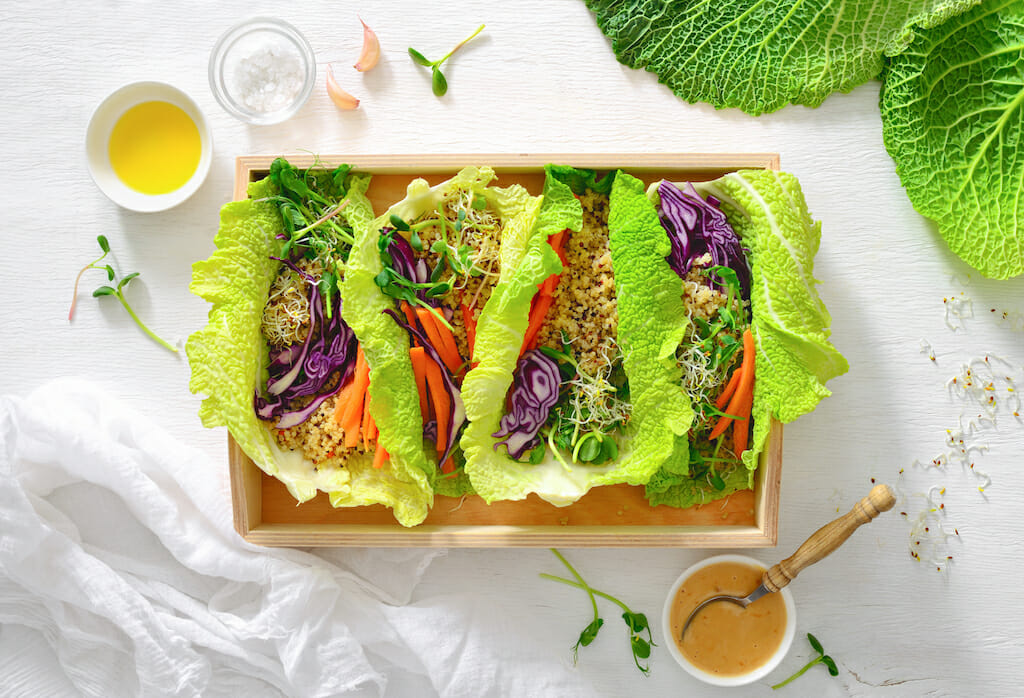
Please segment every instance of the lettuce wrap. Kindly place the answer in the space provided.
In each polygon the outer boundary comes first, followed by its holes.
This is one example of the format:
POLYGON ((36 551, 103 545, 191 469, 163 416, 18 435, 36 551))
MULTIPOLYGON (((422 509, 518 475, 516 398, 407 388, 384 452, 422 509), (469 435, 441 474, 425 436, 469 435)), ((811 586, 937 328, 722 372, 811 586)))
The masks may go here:
POLYGON ((676 438, 685 434, 693 415, 679 388, 679 370, 665 352, 677 344, 683 320, 678 309, 679 279, 663 261, 670 248, 640 181, 621 172, 600 179, 591 171, 549 165, 540 212, 534 232, 519 266, 505 269, 478 323, 476 361, 462 388, 469 424, 461 442, 467 458, 466 470, 477 493, 487 501, 524 499, 531 492, 560 507, 574 502, 593 487, 618 483, 645 484, 672 452, 676 438), (595 323, 588 324, 585 311, 570 318, 575 297, 590 292, 597 293, 607 312, 595 323), (546 411, 523 409, 524 418, 517 417, 521 385, 550 397, 552 381, 558 383, 546 411), (532 419, 530 439, 513 440, 509 435, 511 423, 521 430, 532 419), (537 349, 530 349, 528 332, 545 323, 549 329, 534 332, 537 349), (547 358, 557 362, 557 374, 544 367, 547 358), (547 283, 551 299, 542 301, 547 283))
MULTIPOLYGON (((686 507, 724 497, 738 490, 750 488, 773 419, 787 423, 813 410, 830 392, 824 382, 849 370, 847 362, 829 341, 830 317, 816 290, 818 282, 813 275, 813 261, 820 242, 820 224, 812 220, 798 182, 793 175, 767 170, 742 170, 713 181, 693 184, 693 195, 707 200, 694 203, 713 215, 718 207, 742 244, 749 263, 749 278, 741 290, 739 279, 732 277, 736 293, 750 300, 743 325, 748 325, 754 346, 754 374, 752 406, 748 406, 751 428, 750 443, 734 453, 720 443, 710 444, 705 440, 707 433, 696 425, 686 437, 678 439, 671 455, 647 484, 646 495, 650 503, 686 507)), ((658 184, 649 189, 650 206, 662 210, 658 184)), ((715 312, 705 325, 715 325, 721 319, 715 312)), ((724 332, 714 338, 719 343, 730 337, 724 332)), ((681 344, 692 343, 692 334, 681 340, 681 344)), ((722 372, 719 387, 725 383, 722 372)))
POLYGON ((535 232, 534 223, 541 200, 517 185, 505 188, 491 186, 495 173, 489 168, 466 167, 450 179, 432 187, 422 178, 409 183, 405 197, 372 223, 378 255, 367 255, 364 279, 371 279, 387 297, 386 315, 379 321, 403 328, 409 337, 395 347, 412 365, 421 398, 422 433, 431 461, 428 478, 436 494, 457 495, 472 492, 459 439, 469 414, 464 407, 463 382, 472 372, 488 369, 493 360, 487 347, 479 345, 477 324, 488 325, 486 318, 503 304, 502 298, 494 293, 503 277, 521 268, 535 232), (482 367, 469 369, 477 361, 482 367))
POLYGON ((424 520, 432 497, 426 460, 414 424, 418 419, 416 388, 406 357, 394 351, 402 333, 378 321, 382 301, 375 287, 367 289, 359 272, 367 248, 373 211, 365 194, 370 176, 348 174, 348 168, 338 168, 317 192, 316 179, 278 159, 272 168, 272 176, 248 186, 249 199, 224 205, 212 257, 194 264, 191 291, 211 303, 208 325, 190 336, 185 347, 192 372, 190 390, 206 396, 199 411, 204 427, 225 426, 243 451, 265 472, 281 480, 299 502, 308 501, 320 491, 328 492, 333 507, 385 504, 402 525, 411 526, 424 520), (357 371, 355 347, 369 368, 368 405, 359 397, 361 424, 375 423, 376 438, 360 432, 357 446, 345 445, 343 435, 332 430, 332 404, 341 402, 357 371), (297 429, 315 430, 323 434, 317 446, 325 451, 321 460, 308 457, 309 439, 293 451, 288 440, 297 429), (330 205, 331 221, 304 226, 296 221, 317 196, 330 205), (357 245, 351 248, 339 240, 317 253, 312 244, 334 239, 325 234, 310 236, 329 227, 357 245), (377 442, 390 458, 374 467, 377 442), (295 307, 306 313, 303 323, 288 321, 295 307), (329 203, 322 192, 332 190, 335 200, 329 203), (276 335, 292 332, 294 336, 279 341, 276 335), (278 302, 273 298, 289 298, 289 308, 278 302))

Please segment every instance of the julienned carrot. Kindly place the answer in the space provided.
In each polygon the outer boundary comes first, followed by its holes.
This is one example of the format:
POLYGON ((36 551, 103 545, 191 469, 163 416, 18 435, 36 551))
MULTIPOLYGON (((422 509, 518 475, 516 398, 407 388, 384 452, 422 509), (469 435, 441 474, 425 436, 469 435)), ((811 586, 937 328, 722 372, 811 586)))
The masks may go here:
POLYGON ((449 370, 453 374, 457 373, 462 364, 462 360, 458 353, 453 337, 448 329, 436 321, 431 312, 425 308, 415 308, 416 313, 427 337, 449 370))
POLYGON ((367 391, 362 419, 362 437, 364 448, 368 453, 377 439, 377 428, 374 419, 370 410, 370 398, 367 391))
POLYGON ((749 436, 749 421, 752 405, 752 400, 747 400, 740 406, 741 408, 739 415, 740 419, 735 420, 733 430, 733 451, 737 457, 746 450, 749 436))
POLYGON ((467 341, 470 354, 471 359, 475 344, 477 319, 473 316, 473 311, 465 303, 461 303, 460 306, 467 337, 467 341))
POLYGON ((531 349, 535 348, 537 338, 546 318, 549 309, 553 302, 553 296, 548 294, 538 294, 531 309, 530 314, 528 327, 524 336, 524 341, 521 350, 520 355, 531 349))
POLYGON ((352 393, 352 389, 353 381, 351 380, 339 392, 336 399, 335 409, 333 413, 334 422, 340 426, 343 420, 344 413, 352 393))
POLYGON ((741 372, 738 367, 733 372, 724 390, 714 403, 716 408, 721 409, 726 405, 731 397, 734 393, 740 378, 741 372))
POLYGON ((375 455, 373 462, 373 467, 379 469, 389 460, 389 455, 382 445, 381 446, 378 442, 375 455))
POLYGON ((361 344, 358 349, 354 376, 352 380, 351 393, 346 405, 341 422, 341 426, 344 431, 344 443, 347 448, 354 448, 359 444, 360 428, 369 380, 369 368, 362 349, 361 344))
POLYGON ((437 423, 437 434, 436 445, 438 454, 443 453, 447 442, 447 433, 450 410, 450 400, 444 384, 441 372, 442 368, 428 356, 425 362, 427 383, 434 410, 437 423))
MULTIPOLYGON (((538 292, 531 306, 528 324, 520 354, 535 348, 537 338, 546 318, 547 313, 553 302, 553 295, 560 281, 560 274, 552 274, 545 281, 538 285, 538 292)), ((563 274, 567 263, 567 258, 563 248, 568 235, 568 230, 554 234, 549 237, 549 243, 559 257, 563 265, 563 274)))
POLYGON ((400 305, 401 309, 405 315, 407 320, 412 327, 417 327, 418 323, 417 324, 416 314, 413 308, 410 304, 406 302, 402 302, 400 305))
POLYGON ((419 396, 419 401, 422 419, 424 423, 429 420, 429 404, 427 395, 426 366, 427 359, 424 347, 412 347, 410 350, 410 357, 419 396))
POLYGON ((441 471, 444 473, 449 473, 455 471, 455 465, 452 456, 449 456, 445 463, 441 465, 441 471))
POLYGON ((740 417, 738 410, 742 403, 752 395, 753 388, 755 348, 752 334, 749 328, 744 331, 743 338, 743 359, 739 370, 741 373, 739 381, 726 409, 726 414, 721 417, 709 435, 709 439, 716 439, 722 434, 733 420, 740 417))

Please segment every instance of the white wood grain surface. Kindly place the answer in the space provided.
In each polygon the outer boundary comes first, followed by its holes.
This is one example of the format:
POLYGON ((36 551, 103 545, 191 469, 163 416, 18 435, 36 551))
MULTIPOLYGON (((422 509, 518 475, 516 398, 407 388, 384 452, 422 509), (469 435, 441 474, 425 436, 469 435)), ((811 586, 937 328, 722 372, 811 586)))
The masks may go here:
MULTIPOLYGON (((226 465, 208 476, 222 481, 228 507, 225 433, 201 428, 187 387, 188 365, 149 342, 114 304, 82 297, 74 323, 65 322, 73 276, 95 253, 97 233, 108 235, 121 270, 143 272, 129 296, 157 333, 182 340, 205 321, 206 305, 188 293, 191 263, 210 254, 219 205, 230 198, 234 155, 304 150, 342 153, 519 152, 780 152, 783 169, 797 174, 824 232, 815 272, 833 319, 834 340, 852 365, 817 411, 786 428, 779 548, 752 553, 767 564, 791 553, 804 537, 868 492, 872 479, 894 483, 905 468, 904 492, 944 486, 947 525, 961 534, 949 547, 955 560, 942 572, 911 559, 901 505, 854 536, 840 552, 804 572, 792 587, 799 613, 798 641, 780 669, 752 688, 712 690, 683 673, 664 650, 655 650, 650 678, 633 669, 623 637, 607 631, 581 655, 577 669, 601 695, 770 695, 769 686, 810 658, 802 633, 814 632, 840 665, 837 679, 818 667, 779 695, 1024 696, 1020 577, 1024 426, 1006 415, 976 440, 990 449, 974 459, 993 481, 982 495, 977 478, 955 465, 942 469, 911 468, 943 451, 946 431, 978 411, 949 395, 944 383, 965 362, 990 352, 1010 360, 1019 380, 1024 366, 1024 332, 1000 315, 1024 312, 1024 280, 985 281, 948 252, 931 225, 912 210, 882 144, 876 82, 833 97, 817 110, 794 106, 761 118, 681 102, 651 76, 618 65, 582 1, 489 2, 368 2, 70 3, 50 1, 3 5, 0 51, 1 132, 4 146, 3 245, 0 269, 7 297, 0 307, 0 339, 4 392, 25 393, 52 376, 91 377, 226 465), (140 79, 167 80, 188 92, 206 112, 215 134, 215 160, 208 181, 190 201, 166 213, 136 214, 117 209, 91 183, 84 159, 84 131, 92 109, 117 86, 140 79), (363 100, 358 112, 339 113, 319 86, 299 116, 279 126, 249 128, 218 107, 206 82, 208 53, 221 31, 246 14, 282 15, 307 35, 320 61, 354 62, 362 39, 357 12, 378 32, 385 56, 371 74, 339 70, 341 85, 363 100), (427 72, 411 64, 404 51, 411 45, 432 56, 448 49, 482 21, 488 30, 451 61, 447 97, 433 98, 427 72), (945 322, 943 296, 971 298, 975 314, 955 333, 945 322), (922 339, 934 346, 936 362, 920 351, 922 339)), ((535 621, 537 651, 571 657, 569 648, 588 618, 585 596, 538 579, 537 572, 560 570, 552 555, 542 550, 461 550, 433 563, 416 595, 422 598, 464 589, 535 621)), ((656 618, 674 577, 709 551, 588 550, 568 552, 586 578, 656 618)), ((0 627, 0 654, 45 656, 46 645, 17 628, 0 627)))

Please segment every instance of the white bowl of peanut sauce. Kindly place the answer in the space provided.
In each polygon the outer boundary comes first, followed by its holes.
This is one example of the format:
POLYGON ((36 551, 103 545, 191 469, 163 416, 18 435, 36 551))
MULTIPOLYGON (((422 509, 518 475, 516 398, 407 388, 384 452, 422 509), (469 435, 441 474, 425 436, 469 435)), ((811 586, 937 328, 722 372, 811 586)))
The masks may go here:
POLYGON ((796 626, 795 606, 788 588, 764 596, 744 609, 730 602, 714 602, 696 616, 687 630, 685 640, 680 641, 680 633, 688 616, 697 605, 714 595, 726 594, 744 597, 757 587, 766 568, 756 559, 741 555, 729 554, 708 558, 690 567, 677 579, 668 596, 663 613, 663 632, 669 652, 687 673, 709 684, 721 686, 740 686, 759 680, 775 669, 788 652, 794 638, 796 626))

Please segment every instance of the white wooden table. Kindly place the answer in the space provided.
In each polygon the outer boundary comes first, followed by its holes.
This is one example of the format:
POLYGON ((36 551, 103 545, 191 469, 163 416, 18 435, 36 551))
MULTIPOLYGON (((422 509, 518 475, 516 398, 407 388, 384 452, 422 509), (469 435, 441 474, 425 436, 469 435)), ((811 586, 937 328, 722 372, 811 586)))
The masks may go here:
MULTIPOLYGON (((4 392, 25 393, 54 375, 88 376, 221 461, 227 508, 225 433, 201 428, 187 387, 188 365, 149 342, 114 304, 82 297, 74 324, 65 321, 74 274, 95 255, 97 234, 108 236, 122 270, 143 272, 130 294, 140 314, 165 336, 182 339, 205 322, 206 305, 188 293, 191 263, 210 254, 219 205, 230 198, 235 155, 306 150, 337 153, 549 152, 781 152, 782 167, 800 177, 810 208, 825 228, 815 271, 833 320, 834 341, 852 365, 817 411, 786 428, 779 548, 752 553, 767 564, 791 553, 804 537, 868 492, 873 479, 894 483, 904 468, 904 492, 945 486, 946 525, 961 535, 949 545, 954 561, 942 572, 909 556, 909 523, 895 511, 854 536, 840 553, 803 573, 793 586, 799 613, 798 639, 783 666, 766 680, 732 695, 758 695, 811 657, 803 633, 815 633, 841 667, 837 679, 818 666, 790 688, 787 695, 1022 695, 1024 602, 1019 595, 1024 425, 1006 416, 975 440, 990 447, 974 459, 993 481, 982 495, 978 479, 955 464, 942 469, 912 468, 944 451, 945 431, 974 409, 949 395, 944 383, 966 362, 989 352, 1009 360, 1020 379, 1024 361, 1024 331, 999 317, 1024 311, 1024 277, 1004 283, 984 280, 949 253, 931 225, 912 210, 882 144, 877 82, 831 98, 819 110, 793 107, 759 118, 679 101, 651 75, 620 66, 582 2, 458 2, 438 11, 432 3, 81 3, 47 1, 4 8, 0 59, 5 182, 1 190, 5 242, 0 269, 6 292, 0 308, 0 339, 4 392), (216 157, 207 183, 189 202, 166 213, 136 214, 120 210, 101 195, 86 173, 83 134, 92 108, 121 84, 144 79, 169 81, 191 94, 212 121, 216 157), (380 37, 385 57, 371 74, 340 70, 342 85, 363 100, 358 112, 339 113, 319 86, 299 116, 279 126, 249 128, 218 107, 206 82, 209 50, 220 33, 242 16, 284 13, 306 35, 321 61, 354 62, 362 39, 357 10, 380 37), (428 74, 410 63, 407 46, 438 55, 482 22, 487 31, 455 58, 447 72, 451 91, 440 101, 430 94, 428 74), (972 300, 974 313, 956 333, 947 326, 942 297, 960 297, 972 300), (920 349, 924 339, 935 349, 935 363, 920 349)), ((539 571, 559 572, 557 561, 544 550, 454 550, 431 566, 416 595, 420 600, 461 589, 537 621, 536 652, 565 656, 588 617, 585 595, 536 578, 539 571)), ((711 551, 645 550, 584 550, 567 552, 590 581, 656 618, 670 584, 684 567, 711 551)), ((679 670, 664 650, 655 650, 650 678, 638 676, 621 635, 607 631, 581 655, 577 670, 603 695, 718 695, 679 670)), ((0 626, 0 653, 24 662, 46 655, 45 642, 30 631, 0 626)))

